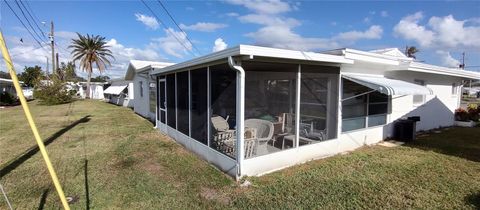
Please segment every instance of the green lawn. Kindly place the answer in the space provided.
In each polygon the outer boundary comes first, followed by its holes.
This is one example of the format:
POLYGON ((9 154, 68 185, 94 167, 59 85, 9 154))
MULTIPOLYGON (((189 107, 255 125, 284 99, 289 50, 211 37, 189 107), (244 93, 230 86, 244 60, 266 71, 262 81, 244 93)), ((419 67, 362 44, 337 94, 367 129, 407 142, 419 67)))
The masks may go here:
MULTIPOLYGON (((254 184, 247 188, 240 187, 236 182, 186 150, 173 141, 152 129, 153 125, 128 109, 96 101, 85 100, 68 104, 49 107, 30 103, 36 121, 42 136, 48 143, 47 149, 67 195, 73 196, 79 199, 70 206, 74 209, 215 209, 227 208, 242 209, 248 208, 313 209, 396 209, 400 208, 429 209, 480 209, 480 128, 452 128, 439 133, 424 135, 415 143, 393 148, 376 146, 363 148, 354 152, 308 163, 260 177, 247 177, 254 184)), ((15 209, 56 209, 61 206, 57 195, 40 154, 35 148, 35 142, 20 107, 0 109, 0 181, 15 209)), ((8 209, 1 195, 0 209, 8 209)))

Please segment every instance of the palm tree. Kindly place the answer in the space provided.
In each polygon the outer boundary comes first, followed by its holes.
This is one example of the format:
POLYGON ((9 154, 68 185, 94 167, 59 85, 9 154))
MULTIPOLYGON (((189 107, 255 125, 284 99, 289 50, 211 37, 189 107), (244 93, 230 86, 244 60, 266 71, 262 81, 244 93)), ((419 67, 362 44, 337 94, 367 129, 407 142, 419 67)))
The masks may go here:
POLYGON ((405 55, 406 53, 407 57, 416 59, 416 58, 415 54, 420 51, 414 46, 409 46, 411 47, 406 46, 405 55))
POLYGON ((90 82, 92 74, 94 63, 100 73, 105 71, 106 67, 111 65, 109 58, 110 59, 114 59, 112 52, 108 48, 105 38, 98 35, 95 36, 87 34, 86 36, 77 33, 78 37, 77 39, 72 39, 72 44, 67 48, 72 48, 73 50, 71 53, 73 57, 73 62, 80 61, 80 68, 86 72, 88 76, 87 81, 87 85, 86 98, 90 98, 90 82))

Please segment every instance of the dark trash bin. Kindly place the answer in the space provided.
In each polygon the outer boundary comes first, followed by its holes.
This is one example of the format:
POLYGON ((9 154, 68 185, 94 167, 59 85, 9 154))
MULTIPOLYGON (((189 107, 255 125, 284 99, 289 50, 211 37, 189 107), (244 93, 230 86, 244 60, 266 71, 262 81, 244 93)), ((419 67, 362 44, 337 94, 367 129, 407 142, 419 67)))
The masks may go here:
POLYGON ((416 128, 416 122, 420 121, 420 117, 416 116, 412 117, 410 117, 406 119, 402 119, 395 121, 394 126, 394 136, 395 140, 397 140, 407 142, 413 141, 415 140, 416 128))

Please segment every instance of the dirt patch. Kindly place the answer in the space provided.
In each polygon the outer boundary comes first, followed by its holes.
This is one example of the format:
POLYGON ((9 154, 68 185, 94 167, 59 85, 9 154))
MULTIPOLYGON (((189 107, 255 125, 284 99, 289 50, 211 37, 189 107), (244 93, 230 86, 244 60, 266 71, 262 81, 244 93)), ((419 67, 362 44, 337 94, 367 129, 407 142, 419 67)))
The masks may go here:
POLYGON ((200 196, 204 199, 217 202, 222 204, 224 205, 228 205, 231 203, 231 199, 224 193, 217 190, 205 187, 202 187, 201 189, 200 196))
POLYGON ((156 162, 152 160, 148 160, 139 165, 140 168, 152 174, 159 174, 164 172, 162 171, 165 171, 163 166, 156 162))

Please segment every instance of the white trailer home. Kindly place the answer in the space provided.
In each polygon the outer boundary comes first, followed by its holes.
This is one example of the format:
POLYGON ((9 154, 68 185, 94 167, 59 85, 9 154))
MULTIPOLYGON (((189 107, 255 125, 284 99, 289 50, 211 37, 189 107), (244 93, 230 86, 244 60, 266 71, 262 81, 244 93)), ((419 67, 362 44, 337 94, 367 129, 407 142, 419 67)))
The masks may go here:
POLYGON ((121 106, 128 107, 133 107, 134 92, 133 87, 133 82, 131 81, 120 79, 116 79, 114 80, 110 80, 110 86, 104 90, 105 99, 107 102, 121 106))
POLYGON ((159 69, 168 66, 173 65, 173 63, 147 61, 135 60, 131 60, 127 69, 127 71, 124 79, 127 81, 130 81, 130 86, 129 90, 131 98, 131 106, 136 113, 140 115, 153 121, 155 120, 156 106, 156 89, 157 91, 155 80, 149 74, 151 69, 154 68, 159 69))
POLYGON ((397 119, 409 116, 419 116, 421 120, 418 124, 417 131, 453 125, 454 111, 459 105, 461 81, 467 79, 480 80, 479 73, 418 63, 394 49, 367 52, 349 49, 342 49, 319 53, 242 45, 164 68, 153 68, 151 73, 156 80, 157 93, 156 114, 156 127, 218 168, 235 177, 259 175, 310 160, 329 156, 379 142, 393 134, 392 125, 397 119))

